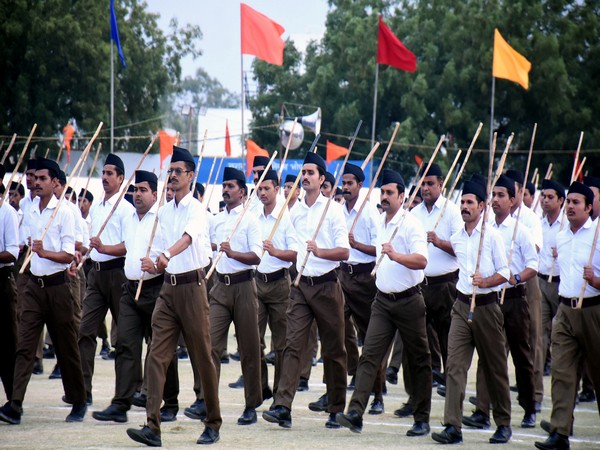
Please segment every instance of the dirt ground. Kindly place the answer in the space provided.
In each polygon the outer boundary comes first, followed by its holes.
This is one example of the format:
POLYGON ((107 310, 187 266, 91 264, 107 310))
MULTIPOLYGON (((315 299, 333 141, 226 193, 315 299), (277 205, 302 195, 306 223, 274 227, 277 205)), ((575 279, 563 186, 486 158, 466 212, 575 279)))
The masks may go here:
MULTIPOLYGON (((326 391, 322 382, 323 368, 321 364, 313 368, 309 391, 297 393, 292 410, 293 428, 286 430, 261 419, 261 411, 266 410, 272 401, 267 401, 258 411, 258 423, 250 426, 237 426, 237 419, 243 410, 243 390, 229 388, 228 383, 235 381, 241 373, 239 362, 232 361, 221 368, 220 395, 223 423, 220 442, 214 447, 227 448, 315 448, 404 448, 441 449, 430 437, 410 438, 404 435, 412 424, 412 419, 399 419, 392 414, 407 399, 400 379, 399 385, 388 385, 388 393, 384 399, 386 410, 383 415, 373 416, 365 414, 363 432, 357 435, 344 428, 335 430, 325 429, 326 413, 313 413, 306 406, 326 391)), ((64 391, 60 380, 49 380, 48 376, 54 366, 55 360, 44 360, 44 375, 33 375, 27 391, 21 425, 15 426, 0 423, 0 448, 19 449, 87 448, 92 449, 144 448, 127 437, 126 428, 142 426, 145 421, 145 410, 135 407, 128 413, 129 423, 98 422, 91 417, 91 411, 100 410, 109 405, 114 389, 114 363, 97 357, 93 384, 93 403, 83 423, 65 423, 64 419, 71 409, 60 401, 64 391)), ((165 448, 192 448, 203 429, 202 424, 184 416, 183 409, 194 401, 192 373, 189 360, 181 360, 179 368, 181 390, 179 420, 162 425, 162 441, 165 448)), ((572 449, 600 449, 600 432, 597 403, 585 403, 577 406, 575 413, 575 437, 570 439, 572 449)), ((516 401, 516 393, 511 393, 513 402, 512 439, 506 448, 534 448, 534 440, 545 440, 546 434, 539 426, 540 419, 549 419, 551 404, 547 395, 536 428, 527 430, 518 427, 523 413, 516 401)), ((459 448, 480 449, 482 445, 489 448, 488 440, 494 430, 473 430, 464 428, 463 434, 464 443, 459 448)), ((430 426, 433 431, 440 431, 443 418, 444 400, 433 390, 430 426)), ((467 397, 475 392, 475 359, 470 371, 467 397)), ((236 347, 232 331, 229 342, 229 350, 234 351, 236 347)), ((550 377, 544 377, 545 391, 550 393, 550 377)), ((471 406, 465 402, 465 412, 470 414, 471 406)), ((512 381, 515 372, 510 366, 512 381)))

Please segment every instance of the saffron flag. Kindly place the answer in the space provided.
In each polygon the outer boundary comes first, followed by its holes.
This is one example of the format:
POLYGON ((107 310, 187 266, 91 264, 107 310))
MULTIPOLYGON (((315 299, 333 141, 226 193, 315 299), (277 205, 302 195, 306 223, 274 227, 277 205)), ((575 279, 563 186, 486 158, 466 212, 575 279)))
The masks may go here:
POLYGON ((254 159, 255 156, 264 156, 269 157, 268 151, 258 146, 253 140, 247 139, 246 142, 246 176, 248 177, 250 174, 254 159))
POLYGON ((64 147, 66 148, 67 152, 67 162, 70 163, 70 161, 71 143, 75 132, 75 129, 71 123, 70 122, 63 128, 64 138, 64 147))
POLYGON ((172 155, 173 150, 173 146, 177 144, 177 136, 173 129, 169 131, 165 130, 160 130, 158 134, 159 134, 160 160, 160 169, 162 169, 164 160, 169 156, 172 155))
POLYGON ((232 156, 231 155, 231 143, 229 130, 228 125, 228 120, 226 120, 225 140, 225 152, 228 157, 232 156))
POLYGON ((389 65, 404 71, 412 72, 416 72, 416 56, 407 48, 403 44, 393 33, 383 21, 382 17, 379 15, 378 41, 378 45, 376 63, 389 65))
POLYGON ((494 36, 493 65, 493 76, 497 78, 507 79, 517 83, 527 90, 529 86, 529 73, 531 69, 531 63, 522 55, 516 51, 506 42, 497 29, 495 29, 494 36))
POLYGON ((242 54, 246 54, 253 55, 269 63, 282 66, 283 62, 283 55, 285 44, 281 36, 285 30, 283 27, 266 16, 241 2, 241 50, 242 54))
POLYGON ((117 22, 115 10, 114 5, 114 0, 110 0, 110 16, 111 36, 111 40, 113 40, 117 48, 119 56, 121 60, 124 69, 126 66, 126 64, 120 41, 117 22))
POLYGON ((334 144, 328 140, 326 142, 326 162, 328 166, 332 161, 344 156, 348 153, 348 149, 344 147, 334 144))

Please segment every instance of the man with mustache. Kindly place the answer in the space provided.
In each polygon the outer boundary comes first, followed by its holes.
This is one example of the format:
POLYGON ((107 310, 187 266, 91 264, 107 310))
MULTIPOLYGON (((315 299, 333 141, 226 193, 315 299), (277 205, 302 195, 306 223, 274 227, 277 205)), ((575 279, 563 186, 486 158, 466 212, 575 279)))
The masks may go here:
POLYGON ((497 429, 490 439, 490 443, 507 443, 512 435, 510 427, 511 406, 502 312, 498 303, 498 294, 501 284, 509 280, 510 276, 501 234, 487 225, 482 236, 483 212, 486 206, 487 194, 485 186, 476 181, 466 181, 463 187, 460 208, 464 226, 451 237, 452 248, 459 265, 459 279, 457 283, 457 299, 454 303, 448 341, 444 422, 445 430, 431 435, 434 440, 443 444, 453 444, 462 442, 462 412, 468 372, 475 348, 482 359, 484 373, 489 382, 488 387, 497 429), (474 289, 476 294, 472 322, 469 322, 470 304, 474 289), (479 267, 476 267, 481 238, 483 240, 479 267))

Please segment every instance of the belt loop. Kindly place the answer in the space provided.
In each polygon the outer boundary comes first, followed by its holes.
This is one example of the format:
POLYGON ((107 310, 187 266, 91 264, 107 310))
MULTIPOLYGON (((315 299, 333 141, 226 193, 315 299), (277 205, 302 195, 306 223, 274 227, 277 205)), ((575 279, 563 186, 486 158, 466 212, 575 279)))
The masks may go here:
POLYGON ((170 276, 170 282, 172 286, 176 286, 177 284, 177 280, 176 275, 172 274, 170 276))
POLYGON ((347 264, 348 269, 348 273, 351 275, 353 275, 353 266, 351 264, 347 264))
POLYGON ((308 276, 307 278, 307 282, 310 286, 314 286, 314 282, 313 277, 308 276))
POLYGON ((43 278, 37 278, 38 284, 43 290, 45 287, 43 278))
POLYGON ((196 271, 198 287, 202 285, 202 269, 197 269, 196 271))
POLYGON ((95 261, 94 264, 94 268, 97 270, 95 271, 99 271, 101 270, 100 267, 100 262, 95 261))
POLYGON ((571 305, 570 305, 572 309, 576 309, 577 308, 578 298, 571 298, 570 301, 571 305))
POLYGON ((227 274, 225 274, 223 278, 224 278, 224 282, 226 286, 230 286, 231 284, 231 280, 229 275, 227 274))
POLYGON ((428 286, 428 280, 427 276, 424 276, 424 280, 423 284, 426 286, 428 286))
POLYGON ((258 274, 260 275, 263 282, 267 283, 268 281, 268 279, 267 274, 262 273, 258 274))

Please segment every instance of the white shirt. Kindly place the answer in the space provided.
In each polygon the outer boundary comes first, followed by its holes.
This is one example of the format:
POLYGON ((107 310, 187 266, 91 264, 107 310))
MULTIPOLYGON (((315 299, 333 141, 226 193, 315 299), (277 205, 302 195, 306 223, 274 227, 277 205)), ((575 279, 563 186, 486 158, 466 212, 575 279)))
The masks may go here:
MULTIPOLYGON (((73 216, 74 220, 75 241, 83 243, 85 242, 85 238, 87 234, 86 226, 81 215, 79 208, 74 204, 65 198, 61 201, 61 206, 66 206, 73 216)), ((88 238, 88 244, 89 242, 89 236, 88 238)))
MULTIPOLYGON (((376 244, 377 257, 380 257, 383 244, 389 242, 395 229, 400 225, 392 243, 395 251, 405 255, 412 254, 422 254, 427 260, 428 252, 426 234, 420 222, 412 213, 400 208, 390 222, 386 224, 386 213, 380 215, 376 244)), ((379 290, 385 293, 395 293, 404 291, 424 281, 424 270, 414 270, 391 260, 388 256, 384 256, 376 273, 376 285, 379 290)))
MULTIPOLYGON (((103 231, 100 238, 103 244, 110 245, 114 245, 123 242, 123 232, 125 220, 136 210, 131 204, 123 198, 119 203, 103 231)), ((92 226, 90 236, 95 237, 97 235, 113 207, 119 196, 119 192, 107 200, 92 204, 90 211, 92 226)), ((93 261, 102 262, 108 261, 116 258, 115 256, 103 254, 93 248, 90 253, 90 257, 93 261)))
MULTIPOLYGON (((323 213, 327 200, 320 192, 315 202, 310 208, 305 202, 306 197, 298 203, 298 207, 291 210, 291 220, 297 234, 299 245, 296 268, 300 270, 307 254, 306 241, 312 240, 316 229, 323 213)), ((341 247, 349 249, 348 233, 341 205, 332 200, 316 239, 317 247, 329 249, 341 247)), ((310 253, 302 275, 314 277, 323 275, 338 267, 340 262, 315 257, 314 253, 310 253)))
MULTIPOLYGON (((63 205, 60 206, 43 240, 43 246, 45 250, 56 252, 64 251, 72 256, 75 251, 74 220, 72 213, 63 205)), ((46 208, 41 213, 39 208, 40 198, 36 197, 29 213, 30 217, 28 219, 31 240, 39 240, 54 210, 58 204, 58 199, 52 196, 46 208)), ((31 262, 31 273, 36 276, 44 276, 51 275, 66 270, 69 265, 55 262, 44 258, 40 258, 38 254, 34 252, 31 262)))
MULTIPOLYGON (((465 295, 472 295, 473 291, 472 276, 476 268, 477 258, 481 236, 481 229, 483 218, 481 217, 477 226, 469 237, 464 226, 451 237, 451 244, 456 255, 459 266, 459 279, 457 285, 457 289, 465 295)), ((507 259, 502 237, 497 230, 490 226, 486 225, 481 257, 479 271, 484 278, 498 273, 508 280, 510 276, 510 271, 508 267, 507 259)), ((492 288, 477 288, 476 294, 485 294, 501 290, 501 284, 492 288)))
MULTIPOLYGON (((14 209, 7 200, 0 205, 0 252, 9 252, 17 260, 19 253, 19 238, 18 215, 14 209)), ((14 263, 0 263, 0 267, 10 266, 14 265, 14 263)))
MULTIPOLYGON (((243 217, 236 230, 229 242, 232 250, 239 252, 254 252, 259 258, 262 253, 262 235, 258 221, 254 215, 248 211, 243 217)), ((215 234, 215 243, 218 249, 221 243, 226 241, 230 235, 244 208, 244 204, 241 204, 229 212, 226 208, 221 212, 215 216, 215 222, 214 226, 215 234)), ((248 265, 229 257, 223 253, 217 265, 216 271, 221 274, 231 274, 251 269, 255 269, 257 265, 248 265)))
POLYGON ((31 210, 33 205, 33 200, 28 192, 25 197, 20 200, 19 207, 23 214, 22 218, 19 225, 19 245, 28 245, 27 239, 30 235, 30 231, 28 229, 28 221, 31 216, 28 215, 31 210))
MULTIPOLYGON (((463 222, 459 207, 451 201, 440 195, 429 213, 424 201, 410 211, 422 224, 426 232, 433 230, 436 223, 447 200, 447 205, 441 220, 435 231, 439 238, 448 242, 452 235, 462 228, 463 222)), ((427 266, 425 269, 425 275, 432 277, 439 276, 456 271, 459 267, 455 257, 432 244, 428 246, 429 252, 429 257, 427 266)))
MULTIPOLYGON (((124 237, 124 242, 127 252, 125 258, 125 262, 124 269, 126 277, 130 280, 139 280, 141 276, 141 263, 140 259, 146 256, 147 251, 158 208, 158 202, 156 202, 140 221, 137 211, 132 214, 125 222, 124 237)), ((153 262, 165 249, 161 247, 162 243, 161 227, 157 225, 155 236, 153 240, 149 257, 153 262)), ((160 275, 144 272, 144 280, 151 279, 160 275)))
MULTIPOLYGON (((557 243, 558 261, 560 268, 560 272, 559 295, 568 298, 578 298, 580 294, 583 281, 583 267, 588 265, 593 240, 596 229, 597 222, 588 218, 585 224, 575 233, 572 232, 568 221, 563 230, 559 232, 556 238, 557 243)), ((598 239, 595 250, 592 262, 592 266, 595 276, 600 275, 600 239, 598 239)), ((584 294, 584 298, 597 296, 600 295, 600 290, 591 287, 587 282, 584 294)))
POLYGON ((192 196, 194 192, 191 191, 176 205, 175 198, 159 209, 159 225, 162 237, 162 243, 161 248, 168 249, 186 233, 191 237, 192 243, 181 253, 171 258, 166 269, 169 274, 179 274, 206 267, 210 263, 209 238, 209 228, 206 210, 200 202, 192 196))
MULTIPOLYGON (((524 225, 529 231, 534 240, 534 244, 536 245, 538 249, 543 249, 543 235, 540 218, 529 208, 523 203, 521 207, 521 212, 519 218, 519 223, 524 225)), ((519 210, 518 207, 512 215, 512 217, 516 219, 519 210)))
MULTIPOLYGON (((560 272, 559 264, 557 259, 553 258, 552 247, 556 248, 556 239, 560 229, 562 221, 566 220, 563 216, 562 212, 560 210, 557 218, 551 225, 548 221, 547 217, 542 218, 541 222, 543 236, 544 234, 543 246, 540 251, 539 256, 539 274, 558 276, 560 272), (550 272, 552 269, 552 275, 550 272)), ((568 226, 568 222, 562 227, 568 226)))
MULTIPOLYGON (((272 243, 276 249, 298 251, 299 247, 295 231, 291 223, 289 211, 285 211, 272 238, 272 243)), ((264 207, 257 219, 261 229, 262 236, 262 240, 267 240, 275 224, 283 206, 282 204, 276 204, 272 212, 266 217, 264 213, 264 207)), ((269 274, 284 268, 289 268, 292 263, 284 261, 271 255, 265 251, 256 270, 262 273, 269 274)))
MULTIPOLYGON (((521 273, 525 268, 531 268, 537 272, 538 268, 538 256, 533 239, 526 228, 519 226, 515 238, 512 255, 510 262, 510 272, 513 274, 521 273)), ((504 244, 507 261, 510 254, 511 241, 512 241, 516 220, 508 215, 499 226, 494 219, 492 226, 501 234, 504 244)), ((510 289, 512 286, 508 281, 500 286, 510 289)))
MULTIPOLYGON (((353 233, 356 241, 366 245, 376 245, 377 232, 379 224, 379 213, 375 206, 370 202, 365 199, 366 203, 358 219, 355 227, 353 233)), ((349 264, 358 264, 374 262, 376 258, 351 247, 349 259, 345 262, 349 264)), ((345 217, 347 230, 349 232, 360 208, 358 200, 349 212, 346 204, 342 207, 345 217)))

